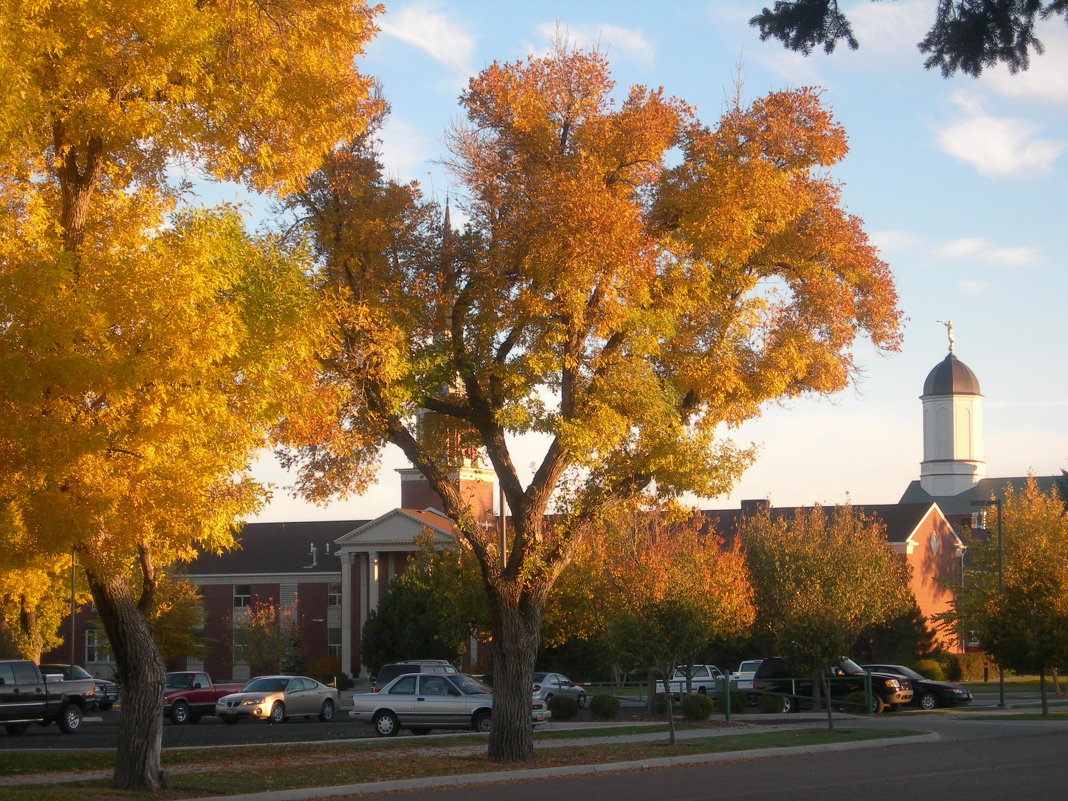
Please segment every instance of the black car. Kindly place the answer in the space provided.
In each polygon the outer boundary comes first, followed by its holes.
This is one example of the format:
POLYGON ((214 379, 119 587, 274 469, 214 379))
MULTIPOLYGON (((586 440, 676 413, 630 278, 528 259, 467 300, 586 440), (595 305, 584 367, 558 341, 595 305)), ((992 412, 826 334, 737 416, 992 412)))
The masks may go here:
POLYGON ((92 679, 96 684, 96 706, 100 711, 109 711, 118 699, 118 685, 114 682, 92 676, 83 667, 61 664, 44 664, 39 667, 42 674, 61 674, 65 680, 78 679, 92 679))
MULTIPOLYGON (((769 657, 761 662, 754 675, 752 688, 759 693, 769 693, 783 696, 784 712, 796 711, 801 705, 810 705, 815 694, 814 678, 801 676, 781 657, 769 657)), ((857 707, 849 707, 846 702, 849 696, 865 692, 868 672, 848 658, 843 657, 828 665, 826 674, 829 680, 830 694, 837 704, 857 712, 857 707)), ((877 713, 889 708, 894 709, 911 701, 914 694, 909 680, 900 674, 876 672, 871 672, 872 713, 877 713)))
POLYGON ((865 665, 867 669, 904 676, 911 682, 914 692, 911 704, 926 710, 971 703, 972 698, 970 692, 961 686, 947 682, 928 679, 913 669, 900 665, 884 665, 865 665))

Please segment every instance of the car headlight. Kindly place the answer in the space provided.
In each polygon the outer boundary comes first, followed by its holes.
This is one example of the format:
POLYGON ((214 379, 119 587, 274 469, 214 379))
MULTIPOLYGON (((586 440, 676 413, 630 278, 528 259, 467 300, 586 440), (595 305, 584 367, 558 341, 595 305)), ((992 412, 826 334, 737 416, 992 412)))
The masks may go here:
POLYGON ((887 679, 886 685, 889 689, 896 690, 900 690, 900 684, 897 680, 893 679, 887 679))
POLYGON ((265 697, 256 697, 254 698, 246 699, 241 702, 241 706, 252 705, 257 705, 261 704, 266 700, 265 697))

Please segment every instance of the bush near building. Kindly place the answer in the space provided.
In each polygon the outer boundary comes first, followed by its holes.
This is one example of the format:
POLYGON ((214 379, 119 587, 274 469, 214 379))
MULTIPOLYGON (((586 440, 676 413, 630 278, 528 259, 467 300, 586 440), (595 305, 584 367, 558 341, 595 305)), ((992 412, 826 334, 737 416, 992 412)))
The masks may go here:
POLYGON ((615 696, 605 693, 593 695, 590 701, 590 709, 592 717, 599 720, 609 720, 614 719, 618 716, 620 709, 620 702, 615 696))
POLYGON ((680 705, 683 716, 688 720, 707 720, 715 709, 715 702, 705 694, 693 693, 684 696, 680 705))

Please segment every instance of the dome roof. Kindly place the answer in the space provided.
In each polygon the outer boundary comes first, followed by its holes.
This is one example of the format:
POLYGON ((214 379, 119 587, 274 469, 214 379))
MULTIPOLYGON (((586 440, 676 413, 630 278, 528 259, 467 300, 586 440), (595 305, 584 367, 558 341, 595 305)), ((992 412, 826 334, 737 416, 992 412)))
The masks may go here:
POLYGON ((934 367, 925 380, 923 394, 925 396, 958 395, 981 395, 978 379, 970 368, 949 352, 944 360, 934 367))

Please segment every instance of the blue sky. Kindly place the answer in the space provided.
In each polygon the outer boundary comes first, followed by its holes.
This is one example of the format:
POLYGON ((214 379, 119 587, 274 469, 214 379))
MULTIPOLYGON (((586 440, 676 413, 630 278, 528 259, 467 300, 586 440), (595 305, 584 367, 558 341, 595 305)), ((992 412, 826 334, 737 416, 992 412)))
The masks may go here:
MULTIPOLYGON (((599 47, 609 58, 620 92, 634 83, 660 87, 696 106, 703 120, 715 122, 740 77, 745 100, 787 87, 817 86, 850 137, 850 153, 836 171, 848 210, 866 220, 866 229, 895 274, 906 323, 901 352, 882 356, 862 341, 855 352, 864 374, 856 386, 831 398, 811 398, 768 409, 762 417, 729 434, 740 443, 757 443, 761 455, 730 496, 696 502, 710 508, 730 508, 743 498, 768 498, 779 505, 895 502, 918 472, 922 455, 920 394, 926 374, 947 352, 946 331, 938 320, 953 320, 957 356, 975 371, 985 397, 985 457, 989 476, 1057 473, 1068 464, 1068 373, 1064 351, 1068 240, 1065 200, 1068 182, 1068 28, 1060 17, 1039 30, 1047 49, 1025 74, 992 69, 979 80, 925 71, 915 46, 931 23, 935 1, 845 3, 861 48, 804 57, 760 40, 747 22, 766 2, 692 2, 444 0, 387 3, 379 33, 359 67, 380 80, 393 114, 383 134, 383 158, 391 178, 420 181, 425 192, 443 201, 451 181, 439 162, 444 157, 443 131, 460 117, 457 98, 470 77, 495 60, 512 61, 547 51, 557 28, 574 44, 599 47)), ((257 475, 276 484, 273 500, 257 520, 364 519, 390 510, 400 500, 396 468, 408 466, 398 452, 386 452, 380 483, 364 496, 319 508, 288 498, 285 475, 264 458, 257 475)))

